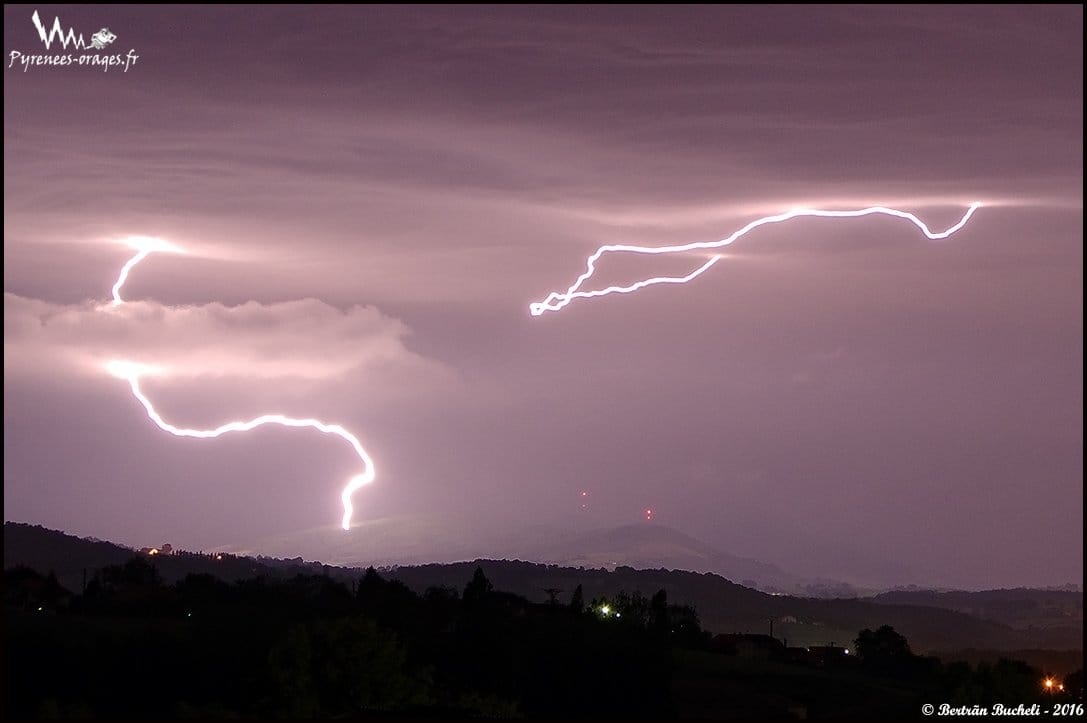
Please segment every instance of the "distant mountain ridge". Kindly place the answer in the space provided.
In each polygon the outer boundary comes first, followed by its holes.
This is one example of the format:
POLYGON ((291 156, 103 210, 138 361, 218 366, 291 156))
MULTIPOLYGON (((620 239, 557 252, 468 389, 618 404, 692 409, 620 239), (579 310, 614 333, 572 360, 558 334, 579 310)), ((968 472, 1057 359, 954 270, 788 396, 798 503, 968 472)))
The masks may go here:
POLYGON ((591 532, 542 548, 534 558, 541 562, 568 566, 612 569, 619 566, 689 571, 699 573, 710 572, 758 590, 820 597, 844 597, 856 595, 857 591, 850 585, 837 581, 802 577, 785 571, 776 565, 723 552, 689 535, 665 526, 638 524, 591 532))
MULTIPOLYGON (((1000 622, 941 607, 904 604, 890 597, 878 601, 859 599, 817 599, 768 594, 740 585, 715 574, 660 569, 640 570, 621 565, 612 570, 501 560, 475 560, 466 562, 389 567, 381 571, 384 576, 399 579, 419 592, 433 586, 463 587, 477 565, 482 567, 496 587, 538 601, 546 599, 545 589, 560 589, 564 601, 580 583, 586 600, 624 590, 649 595, 662 588, 673 602, 694 604, 706 628, 718 632, 768 632, 772 621, 775 636, 789 639, 791 644, 850 643, 860 629, 889 624, 907 636, 917 652, 974 648, 1009 650, 1030 648, 1051 649, 1082 649, 1082 626, 1018 629, 1000 622)), ((6 522, 4 528, 4 568, 22 564, 43 572, 54 571, 63 584, 78 593, 84 569, 90 575, 103 566, 121 564, 138 552, 103 541, 82 539, 37 526, 6 522)), ((336 567, 294 559, 282 559, 186 554, 155 557, 155 565, 168 583, 192 573, 209 573, 229 581, 256 577, 325 573, 338 579, 357 580, 363 571, 357 567, 336 567)), ((1078 594, 1081 620, 1083 594, 1078 594)))
POLYGON ((799 576, 770 563, 729 554, 675 529, 654 523, 579 532, 541 527, 522 530, 518 534, 502 536, 452 520, 416 517, 371 520, 353 527, 348 537, 338 528, 324 528, 293 533, 241 546, 227 546, 222 549, 241 554, 265 554, 288 557, 320 558, 337 565, 382 567, 455 562, 485 558, 504 558, 575 567, 612 569, 618 566, 709 572, 763 591, 817 597, 850 597, 861 592, 844 582, 799 576))
POLYGON ((1083 597, 1082 591, 1018 588, 974 592, 966 591, 899 590, 882 593, 869 598, 874 602, 882 604, 910 605, 955 610, 983 619, 997 621, 1019 629, 1027 629, 1041 626, 1050 628, 1064 626, 1083 629, 1083 597))

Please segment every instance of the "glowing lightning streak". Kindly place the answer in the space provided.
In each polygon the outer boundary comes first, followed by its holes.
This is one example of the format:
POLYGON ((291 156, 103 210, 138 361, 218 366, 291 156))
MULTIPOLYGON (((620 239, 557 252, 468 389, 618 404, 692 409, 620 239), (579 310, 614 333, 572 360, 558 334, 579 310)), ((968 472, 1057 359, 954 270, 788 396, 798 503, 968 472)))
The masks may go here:
POLYGON ((130 271, 133 268, 141 261, 153 252, 153 249, 147 248, 142 249, 122 267, 117 280, 112 289, 113 298, 112 305, 117 306, 124 302, 120 295, 120 291, 126 281, 130 271))
POLYGON ((145 409, 148 416, 159 428, 176 436, 206 439, 218 437, 229 432, 244 432, 268 424, 290 427, 307 427, 342 438, 350 444, 365 466, 365 472, 351 478, 341 495, 344 511, 342 528, 348 530, 353 512, 351 493, 374 480, 374 465, 356 437, 339 425, 327 424, 315 419, 296 419, 277 414, 267 414, 248 421, 231 422, 210 430, 197 430, 177 427, 165 421, 154 408, 139 386, 139 375, 132 365, 114 362, 109 365, 111 373, 128 381, 133 394, 145 409))
POLYGON ((581 291, 581 286, 596 272, 596 263, 605 253, 622 252, 645 254, 667 254, 721 248, 731 244, 751 231, 761 226, 786 221, 793 218, 809 216, 835 218, 851 218, 880 214, 906 219, 915 225, 931 240, 945 239, 964 227, 976 210, 983 205, 980 201, 971 204, 960 220, 945 231, 934 233, 915 214, 880 206, 851 211, 833 211, 814 209, 795 209, 781 214, 765 217, 751 222, 728 237, 717 241, 691 243, 682 245, 651 247, 621 244, 603 245, 587 258, 586 269, 564 293, 552 292, 542 301, 530 303, 529 310, 534 317, 549 311, 558 311, 578 298, 591 298, 616 293, 631 293, 647 286, 664 283, 682 284, 692 280, 706 271, 722 257, 718 254, 689 274, 682 277, 655 277, 643 280, 627 286, 614 286, 592 291, 581 291))
MULTIPOLYGON (((344 530, 349 530, 353 511, 351 496, 359 488, 372 482, 375 477, 374 463, 357 438, 340 425, 323 423, 319 420, 293 418, 278 414, 266 414, 248 421, 234 421, 209 430, 180 428, 165 421, 139 387, 139 374, 147 368, 131 362, 112 361, 107 364, 107 370, 112 374, 127 381, 135 398, 141 403, 150 419, 161 429, 176 436, 205 439, 218 437, 229 432, 244 432, 269 424, 296 428, 303 427, 315 429, 321 433, 335 435, 349 443, 364 465, 364 473, 353 476, 342 491, 341 498, 344 511, 341 525, 344 530)), ((114 307, 123 303, 120 293, 130 270, 154 251, 179 250, 167 244, 156 246, 144 244, 136 255, 125 264, 112 290, 114 307)))
POLYGON ((127 243, 137 250, 136 254, 124 264, 112 289, 112 306, 118 306, 124 302, 119 293, 126 282, 130 272, 133 268, 152 253, 159 252, 183 253, 182 249, 161 239, 150 237, 130 237, 127 243))

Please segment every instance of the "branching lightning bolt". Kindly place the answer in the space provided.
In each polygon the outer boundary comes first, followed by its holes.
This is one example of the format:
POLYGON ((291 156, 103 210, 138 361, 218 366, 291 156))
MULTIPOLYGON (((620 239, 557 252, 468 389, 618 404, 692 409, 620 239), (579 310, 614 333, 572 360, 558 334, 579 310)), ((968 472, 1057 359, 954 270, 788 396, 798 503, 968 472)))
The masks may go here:
POLYGON ((601 246, 587 259, 586 269, 565 292, 552 291, 543 301, 530 303, 529 310, 534 317, 550 311, 559 311, 576 299, 600 297, 614 293, 632 293, 648 286, 659 284, 683 284, 695 279, 714 265, 722 256, 718 254, 684 277, 651 277, 626 286, 611 286, 601 289, 586 291, 581 290, 582 285, 595 274, 597 261, 607 253, 667 254, 724 248, 755 229, 765 225, 778 223, 800 217, 852 218, 878 214, 891 216, 907 220, 919 228, 926 237, 932 240, 945 239, 962 229, 982 203, 973 202, 958 222, 942 232, 932 232, 925 223, 912 213, 881 206, 848 211, 840 211, 799 208, 753 221, 726 238, 715 241, 690 243, 682 245, 651 247, 622 244, 610 244, 601 246))
MULTIPOLYGON (((134 396, 144 408, 149 419, 162 430, 176 436, 204 439, 215 438, 230 432, 246 432, 265 425, 275 425, 298 428, 304 427, 314 429, 322 433, 336 436, 349 443, 363 464, 363 473, 352 476, 340 495, 344 510, 341 525, 344 530, 349 530, 353 513, 352 494, 361 487, 371 483, 375 477, 375 467, 373 461, 356 437, 340 425, 327 423, 311 418, 294 418, 279 414, 266 414, 247 421, 232 421, 210 430, 199 430, 178 427, 165 421, 142 390, 139 381, 141 376, 151 371, 150 367, 131 362, 115 360, 107 363, 107 371, 113 375, 127 381, 134 396)), ((132 268, 156 251, 181 251, 175 247, 155 239, 140 239, 137 246, 138 252, 122 268, 112 290, 114 308, 124 303, 120 293, 132 268)))

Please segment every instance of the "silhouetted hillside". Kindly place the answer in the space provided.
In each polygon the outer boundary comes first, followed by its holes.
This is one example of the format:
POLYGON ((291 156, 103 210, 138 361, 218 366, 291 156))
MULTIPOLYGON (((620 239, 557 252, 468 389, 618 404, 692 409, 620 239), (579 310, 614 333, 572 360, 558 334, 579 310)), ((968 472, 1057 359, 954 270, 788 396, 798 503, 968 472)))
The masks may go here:
POLYGON ((940 659, 948 663, 961 661, 976 665, 980 663, 995 664, 1001 659, 1010 659, 1019 660, 1041 670, 1060 676, 1068 675, 1084 667, 1084 650, 1021 650, 1001 651, 970 649, 958 651, 941 651, 940 659))
POLYGON ((972 592, 968 591, 942 591, 920 590, 893 591, 874 596, 870 599, 877 603, 934 607, 962 612, 984 619, 997 621, 1018 629, 1045 628, 1055 629, 1064 628, 1082 632, 1083 624, 1083 592, 1063 590, 1042 590, 1022 588, 972 592))
MULTIPOLYGON (((20 564, 44 572, 54 572, 62 585, 73 591, 80 591, 85 572, 90 577, 96 571, 107 566, 123 564, 139 553, 131 548, 91 538, 81 538, 35 525, 5 522, 3 556, 5 570, 20 564)), ((300 560, 286 560, 264 561, 227 554, 201 554, 182 551, 176 554, 157 556, 154 563, 165 583, 174 583, 189 574, 206 573, 227 581, 265 576, 280 576, 315 572, 323 567, 318 563, 305 564, 300 560)))
MULTIPOLYGON (((1000 622, 933 606, 892 604, 891 600, 817 599, 767 594, 745 587, 714 574, 664 570, 638 570, 620 565, 614 570, 577 568, 522 562, 482 560, 470 562, 397 567, 383 570, 383 574, 401 581, 418 592, 434 586, 460 586, 476 566, 482 564, 498 588, 521 595, 536 603, 548 599, 547 589, 561 590, 557 598, 565 603, 579 583, 583 587, 585 600, 627 592, 665 589, 670 600, 695 606, 706 629, 715 632, 769 632, 772 620, 774 635, 796 645, 850 644, 858 630, 888 624, 905 634, 917 651, 963 650, 1082 649, 1082 637, 1069 629, 1017 630, 1000 622)), ((78 592, 84 568, 91 574, 98 568, 123 563, 135 553, 129 549, 99 541, 85 540, 31 525, 4 523, 4 568, 22 564, 43 572, 54 571, 63 586, 78 592)), ((154 563, 163 580, 169 584, 191 573, 205 573, 229 582, 258 577, 286 577, 301 573, 323 572, 342 582, 357 579, 361 570, 291 560, 183 553, 156 557, 154 563)))
POLYGON ((799 645, 850 644, 853 630, 888 624, 903 632, 920 651, 972 648, 997 649, 1032 648, 1081 649, 1081 639, 1064 631, 1017 631, 1005 625, 954 611, 903 605, 878 604, 859 599, 828 600, 767 594, 739 585, 714 574, 663 570, 638 570, 621 566, 612 571, 600 569, 578 569, 532 563, 488 560, 462 563, 394 568, 386 573, 418 591, 432 585, 450 585, 481 563, 498 586, 533 599, 543 599, 545 589, 559 589, 568 594, 580 583, 586 597, 614 595, 622 590, 666 589, 670 599, 695 605, 705 628, 717 632, 769 632, 772 619, 775 636, 799 645))
POLYGON ((818 597, 853 597, 859 592, 845 582, 802 576, 768 563, 731 554, 677 530, 653 522, 587 531, 540 527, 509 532, 484 528, 456 516, 414 516, 367 520, 353 527, 350 535, 343 535, 338 526, 296 531, 225 549, 240 554, 252 554, 255 549, 267 554, 291 557, 298 555, 346 567, 387 567, 459 562, 480 559, 518 559, 568 567, 607 568, 626 566, 641 569, 661 568, 697 572, 711 572, 753 588, 771 592, 818 597))
MULTIPOLYGON (((223 718, 581 718, 623 720, 692 717, 710 719, 898 719, 916 712, 924 701, 1074 704, 1081 696, 1082 669, 1040 687, 1045 672, 1015 659, 972 665, 916 655, 905 637, 889 626, 857 631, 853 647, 790 648, 764 635, 709 635, 690 606, 673 602, 664 588, 589 599, 576 587, 569 604, 559 604, 557 589, 548 589, 549 602, 535 602, 496 587, 480 564, 463 584, 429 587, 421 594, 371 568, 347 583, 331 578, 332 571, 226 582, 198 573, 168 585, 158 573, 158 555, 138 554, 123 564, 98 569, 80 594, 63 590, 54 577, 21 565, 3 572, 5 648, 3 718, 97 717, 106 719, 223 718)), ((518 574, 517 563, 486 563, 487 567, 518 574)))
POLYGON ((570 567, 604 568, 611 569, 621 566, 650 569, 682 570, 699 573, 710 572, 750 587, 765 591, 821 597, 836 596, 851 596, 856 593, 849 585, 836 581, 805 578, 759 560, 732 555, 677 530, 659 524, 636 524, 592 532, 543 545, 530 558, 541 562, 570 567))
POLYGON ((54 572, 65 586, 73 590, 79 590, 84 569, 92 570, 109 565, 123 564, 135 554, 134 550, 109 542, 88 538, 80 538, 34 525, 6 522, 4 526, 3 556, 5 570, 20 564, 37 570, 54 572))

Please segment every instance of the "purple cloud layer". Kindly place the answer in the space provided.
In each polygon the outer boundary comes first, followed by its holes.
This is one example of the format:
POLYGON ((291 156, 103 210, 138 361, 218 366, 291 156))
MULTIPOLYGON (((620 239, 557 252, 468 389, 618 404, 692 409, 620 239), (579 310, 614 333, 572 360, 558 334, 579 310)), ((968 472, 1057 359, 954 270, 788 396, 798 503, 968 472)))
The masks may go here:
MULTIPOLYGON (((1082 7, 267 8, 39 6, 39 13, 90 33, 105 24, 142 57, 128 73, 53 68, 5 69, 5 516, 143 545, 165 540, 193 548, 247 543, 336 521, 337 486, 352 468, 335 444, 277 431, 210 444, 173 440, 151 426, 119 380, 86 370, 113 353, 174 367, 175 375, 147 385, 171 418, 196 425, 276 409, 332 417, 357 432, 378 463, 378 482, 355 497, 359 517, 464 518, 467 528, 497 532, 581 527, 578 493, 593 490, 593 525, 637 522, 648 505, 657 519, 730 551, 816 575, 879 583, 917 582, 981 587, 1082 582, 1082 7), (671 244, 720 239, 755 218, 801 205, 840 208, 893 204, 943 229, 974 199, 987 205, 955 238, 933 243, 896 219, 803 220, 753 233, 696 284, 586 302, 534 320, 527 304, 569 284, 601 243, 671 244), (112 315, 99 312, 128 253, 115 242, 126 235, 161 236, 191 253, 147 260, 124 287, 131 303, 112 315)), ((600 271, 601 284, 690 271, 693 259, 612 258, 600 271)), ((5 6, 5 50, 39 47, 28 6, 5 6)))

